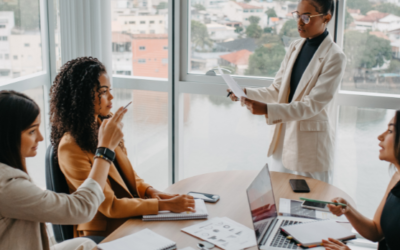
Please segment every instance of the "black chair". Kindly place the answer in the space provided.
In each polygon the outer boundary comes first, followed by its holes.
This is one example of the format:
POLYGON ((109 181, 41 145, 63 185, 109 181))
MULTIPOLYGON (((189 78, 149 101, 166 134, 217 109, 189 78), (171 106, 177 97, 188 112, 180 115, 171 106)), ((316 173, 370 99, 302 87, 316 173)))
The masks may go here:
MULTIPOLYGON (((69 194, 69 188, 65 178, 54 156, 54 149, 52 145, 50 145, 47 150, 46 155, 46 185, 47 189, 57 193, 64 193, 69 194)), ((52 224, 53 229, 55 238, 58 243, 73 238, 73 225, 60 225, 52 224)), ((98 244, 106 237, 98 236, 85 236, 85 238, 91 239, 98 244)))

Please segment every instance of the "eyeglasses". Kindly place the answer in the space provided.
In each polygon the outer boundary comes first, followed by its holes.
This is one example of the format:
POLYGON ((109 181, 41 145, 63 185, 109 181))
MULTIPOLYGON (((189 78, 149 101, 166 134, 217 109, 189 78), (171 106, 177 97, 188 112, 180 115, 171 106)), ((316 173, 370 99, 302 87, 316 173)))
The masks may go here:
POLYGON ((295 11, 291 13, 294 19, 296 19, 298 22, 300 18, 304 24, 308 24, 310 21, 312 17, 322 16, 325 14, 311 15, 305 15, 307 14, 298 15, 300 14, 296 11, 295 11))

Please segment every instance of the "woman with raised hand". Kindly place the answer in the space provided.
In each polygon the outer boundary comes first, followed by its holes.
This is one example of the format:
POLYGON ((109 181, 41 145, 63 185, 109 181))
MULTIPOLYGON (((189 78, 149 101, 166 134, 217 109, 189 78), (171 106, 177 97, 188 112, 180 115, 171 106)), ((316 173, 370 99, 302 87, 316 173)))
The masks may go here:
MULTIPOLYGON (((15 250, 25 249, 62 250, 91 250, 96 244, 88 238, 79 238, 65 241, 50 248, 45 222, 57 224, 78 224, 87 222, 92 220, 104 198, 103 191, 111 163, 99 157, 93 159, 93 166, 87 177, 72 195, 54 193, 48 190, 42 190, 33 183, 27 171, 26 164, 26 158, 36 156, 39 142, 43 141, 43 137, 39 129, 41 121, 40 109, 36 103, 24 94, 12 91, 0 91, 0 153, 0 249, 15 250)), ((98 134, 96 148, 103 147, 113 152, 122 138, 122 125, 121 121, 126 111, 120 108, 112 118, 103 122, 98 134)))
MULTIPOLYGON (((331 118, 330 106, 338 88, 345 70, 346 58, 340 47, 335 43, 327 30, 327 25, 331 20, 334 13, 334 0, 300 0, 296 11, 292 12, 293 17, 297 20, 298 31, 302 39, 296 40, 291 44, 271 86, 266 88, 248 88, 244 90, 248 98, 242 97, 241 101, 253 115, 265 115, 267 124, 274 125, 268 152, 270 170, 274 171, 298 174, 330 183, 334 157, 334 122, 331 118)), ((229 95, 233 101, 240 101, 235 95, 229 95)))
MULTIPOLYGON (((59 165, 66 178, 71 193, 75 191, 89 175, 93 165, 93 159, 96 149, 98 128, 104 119, 112 116, 110 112, 113 98, 109 77, 103 64, 95 58, 89 57, 82 57, 70 61, 63 65, 51 89, 50 113, 51 127, 51 140, 57 154, 59 165)), ((153 214, 158 214, 158 211, 167 210, 174 212, 194 211, 195 204, 193 197, 185 195, 167 194, 155 189, 138 176, 131 164, 122 139, 115 150, 115 159, 112 163, 104 190, 105 200, 100 206, 96 215, 92 221, 85 223, 81 223, 74 228, 74 236, 83 236, 90 235, 107 236, 131 217, 153 214)))
MULTIPOLYGON (((391 180, 384 196, 378 207, 372 220, 362 215, 343 198, 336 198, 331 201, 338 202, 346 204, 346 207, 328 205, 331 212, 338 216, 345 215, 351 224, 357 231, 361 235, 367 239, 375 242, 380 241, 379 250, 387 249, 388 250, 395 250, 400 249, 400 240, 399 236, 400 230, 400 156, 400 110, 398 110, 393 118, 389 123, 386 131, 378 136, 379 144, 381 148, 379 152, 379 159, 390 163, 395 167, 396 171, 391 180)), ((351 250, 346 245, 333 239, 323 240, 324 245, 327 250, 351 250)))

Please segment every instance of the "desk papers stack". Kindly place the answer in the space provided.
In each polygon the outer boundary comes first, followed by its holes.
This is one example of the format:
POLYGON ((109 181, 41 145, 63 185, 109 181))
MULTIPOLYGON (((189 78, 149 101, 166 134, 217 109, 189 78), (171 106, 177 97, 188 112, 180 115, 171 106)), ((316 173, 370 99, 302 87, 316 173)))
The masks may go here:
POLYGON ((155 233, 149 229, 145 229, 138 232, 110 242, 99 244, 97 248, 100 250, 144 250, 142 249, 151 250, 169 250, 176 249, 176 243, 160 235, 155 233))
POLYGON ((175 213, 168 211, 160 211, 158 215, 144 215, 143 217, 143 221, 156 221, 177 220, 181 220, 202 219, 206 219, 208 216, 208 212, 205 205, 204 201, 200 199, 195 199, 195 208, 196 212, 195 213, 189 212, 175 213))
POLYGON ((181 229, 182 231, 187 233, 191 235, 209 242, 223 249, 236 250, 251 247, 256 245, 256 241, 254 231, 249 228, 226 217, 221 218, 217 217, 216 218, 181 229))

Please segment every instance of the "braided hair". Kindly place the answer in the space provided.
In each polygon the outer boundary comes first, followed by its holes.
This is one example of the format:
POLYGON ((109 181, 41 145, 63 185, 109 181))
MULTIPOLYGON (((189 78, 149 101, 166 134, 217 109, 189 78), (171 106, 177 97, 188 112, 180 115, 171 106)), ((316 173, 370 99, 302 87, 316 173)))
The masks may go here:
POLYGON ((100 86, 99 78, 101 74, 106 73, 106 68, 98 59, 91 57, 80 57, 67 62, 61 67, 60 71, 56 77, 50 91, 50 111, 51 133, 51 142, 55 149, 56 156, 61 139, 66 132, 69 132, 81 149, 88 152, 95 153, 98 142, 98 125, 94 118, 95 114, 94 104, 96 93, 100 96, 98 90, 100 86))
POLYGON ((317 11, 318 12, 325 15, 331 14, 332 16, 334 15, 335 7, 334 0, 306 0, 308 1, 314 6, 317 11))

